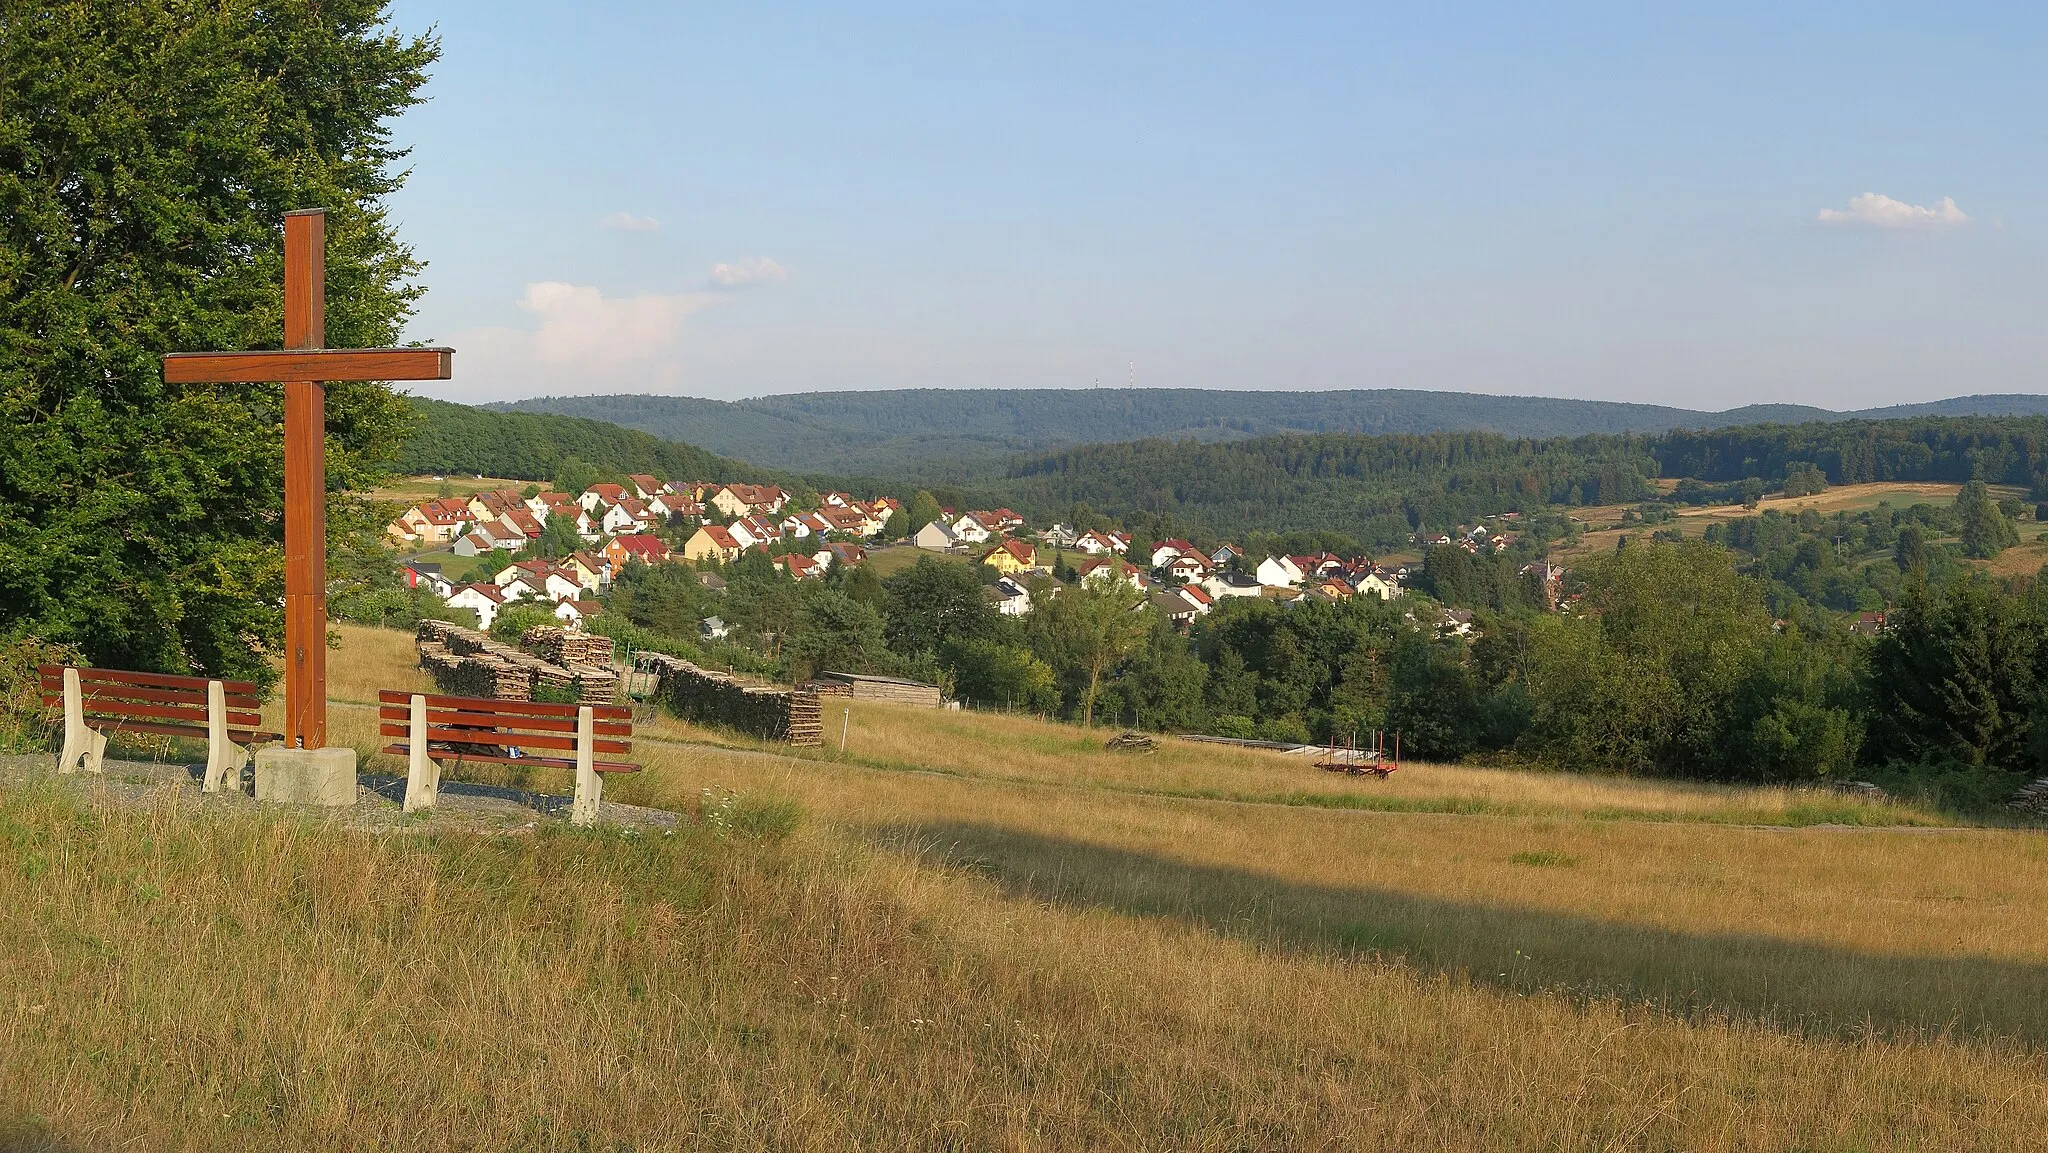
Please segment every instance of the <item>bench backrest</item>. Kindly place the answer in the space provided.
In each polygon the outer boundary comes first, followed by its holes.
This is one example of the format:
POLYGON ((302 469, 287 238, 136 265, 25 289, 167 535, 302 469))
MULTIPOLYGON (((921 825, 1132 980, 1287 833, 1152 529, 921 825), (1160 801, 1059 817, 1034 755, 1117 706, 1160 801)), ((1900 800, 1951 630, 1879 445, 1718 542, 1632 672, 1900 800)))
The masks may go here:
MULTIPOLYGON (((94 668, 77 668, 84 714, 89 718, 114 722, 110 727, 123 731, 207 739, 209 678, 94 668)), ((223 680, 229 737, 240 745, 277 737, 261 730, 260 701, 255 683, 249 681, 223 680)), ((42 704, 63 707, 65 665, 38 665, 42 704)))
MULTIPOLYGON (((580 707, 592 709, 595 754, 625 755, 631 752, 631 715, 628 707, 605 705, 588 706, 425 694, 428 742, 485 747, 560 750, 573 754, 576 749, 580 707)), ((409 738, 412 694, 401 690, 379 690, 380 735, 409 738)))

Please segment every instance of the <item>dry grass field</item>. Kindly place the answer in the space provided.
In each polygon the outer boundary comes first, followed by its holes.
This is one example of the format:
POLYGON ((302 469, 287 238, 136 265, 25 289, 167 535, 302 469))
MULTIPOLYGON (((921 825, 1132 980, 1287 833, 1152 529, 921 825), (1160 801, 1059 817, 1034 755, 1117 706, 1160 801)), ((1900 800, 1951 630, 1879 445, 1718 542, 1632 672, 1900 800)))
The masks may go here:
MULTIPOLYGON (((2026 1149, 2048 1144, 2048 844, 2041 831, 1934 827, 1939 815, 1867 804, 1815 825, 1814 796, 1416 765, 1384 783, 1337 779, 1290 757, 1169 742, 1152 757, 1105 753, 1098 733, 1021 718, 854 706, 847 747, 800 756, 664 722, 636 751, 649 770, 611 791, 692 815, 673 838, 543 829, 525 837, 371 836, 292 817, 178 819, 31 792, 0 796, 0 1113, 0 1148, 1039 1149, 2026 1149)), ((337 735, 372 744, 374 689, 417 686, 406 635, 350 629, 334 658, 337 735)))
MULTIPOLYGON (((1917 504, 1952 505, 1962 489, 1958 483, 1882 482, 1832 487, 1822 494, 1804 497, 1771 497, 1760 501, 1756 509, 1746 509, 1739 504, 1681 508, 1675 521, 1651 527, 1619 527, 1623 506, 1590 506, 1574 511, 1574 517, 1588 528, 1573 548, 1557 553, 1564 564, 1581 557, 1612 552, 1620 536, 1649 534, 1652 530, 1675 529, 1690 539, 1703 536, 1709 526, 1773 510, 1793 516, 1809 508, 1827 517, 1839 512, 1855 514, 1886 504, 1901 510, 1917 504)), ((1991 486, 1993 498, 2027 499, 2027 490, 2018 486, 1991 486)), ((2029 551, 2036 558, 2030 567, 2014 571, 2034 572, 2048 556, 2048 545, 2029 551)), ((2023 536, 2031 543, 2030 525, 2022 525, 2023 536)), ((1999 571, 1998 561, 1992 564, 1994 571, 1999 571)), ((2016 557, 2010 564, 2021 564, 2016 557)))

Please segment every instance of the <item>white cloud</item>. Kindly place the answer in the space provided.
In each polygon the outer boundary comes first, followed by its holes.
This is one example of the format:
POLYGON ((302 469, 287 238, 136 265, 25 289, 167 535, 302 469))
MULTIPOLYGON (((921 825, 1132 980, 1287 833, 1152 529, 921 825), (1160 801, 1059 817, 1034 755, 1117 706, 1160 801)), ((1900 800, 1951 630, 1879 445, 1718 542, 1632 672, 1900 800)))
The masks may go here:
POLYGON ((600 229, 637 232, 651 232, 658 231, 660 227, 659 220, 646 216, 637 216, 627 211, 617 211, 604 216, 599 223, 600 229))
POLYGON ((762 257, 746 257, 734 263, 718 263, 711 268, 710 278, 713 283, 722 287, 732 288, 785 282, 789 276, 787 270, 773 259, 762 257))
POLYGON ((725 293, 705 292, 608 298, 597 287, 555 282, 534 282, 527 285, 519 307, 538 321, 534 328, 486 327, 453 334, 449 342, 457 351, 454 380, 433 393, 451 399, 468 400, 607 391, 650 392, 669 390, 682 381, 681 344, 687 316, 730 299, 725 293))
POLYGON ((1939 203, 1932 206, 1913 205, 1876 193, 1865 193, 1851 198, 1845 209, 1822 209, 1817 218, 1821 224, 1896 229, 1945 229, 1970 223, 1971 218, 1959 209, 1952 197, 1943 197, 1939 203))

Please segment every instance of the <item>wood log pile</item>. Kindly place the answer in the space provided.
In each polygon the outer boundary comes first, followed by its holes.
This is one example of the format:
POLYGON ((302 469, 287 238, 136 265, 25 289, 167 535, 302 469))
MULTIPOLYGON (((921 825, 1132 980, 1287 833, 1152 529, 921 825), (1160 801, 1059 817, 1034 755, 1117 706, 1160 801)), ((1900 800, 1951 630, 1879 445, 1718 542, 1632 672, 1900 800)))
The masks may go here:
POLYGON ((449 694, 512 701, 534 700, 538 688, 544 696, 569 696, 578 704, 613 704, 617 696, 617 675, 609 667, 585 664, 564 667, 495 640, 483 633, 441 621, 422 621, 416 632, 421 668, 429 673, 440 690, 449 694))
POLYGON ((1128 731, 1115 736, 1105 743, 1105 749, 1111 751, 1130 752, 1148 754, 1155 752, 1158 747, 1157 741, 1149 735, 1128 731))
POLYGON ((612 638, 568 631, 558 626, 534 626, 521 634, 521 644, 558 668, 560 689, 573 691, 577 702, 587 704, 615 704, 618 697, 618 678, 614 664, 614 644, 612 638))
POLYGON ((2039 815, 2048 816, 2048 778, 2042 778, 2022 788, 2009 803, 2010 807, 2021 811, 2039 815))
POLYGON ((609 669, 614 664, 614 643, 612 638, 585 633, 571 632, 558 626, 542 626, 528 628, 521 636, 521 646, 545 659, 561 666, 589 665, 609 669))
POLYGON ((662 654, 642 652, 639 657, 659 675, 654 697, 674 714, 688 720, 731 728, 749 735, 799 746, 818 746, 823 742, 822 707, 817 693, 806 689, 751 683, 731 675, 703 669, 688 661, 662 654))
POLYGON ((848 696, 860 700, 880 701, 939 709, 943 703, 943 695, 938 686, 901 678, 834 672, 820 673, 813 683, 821 695, 848 696))

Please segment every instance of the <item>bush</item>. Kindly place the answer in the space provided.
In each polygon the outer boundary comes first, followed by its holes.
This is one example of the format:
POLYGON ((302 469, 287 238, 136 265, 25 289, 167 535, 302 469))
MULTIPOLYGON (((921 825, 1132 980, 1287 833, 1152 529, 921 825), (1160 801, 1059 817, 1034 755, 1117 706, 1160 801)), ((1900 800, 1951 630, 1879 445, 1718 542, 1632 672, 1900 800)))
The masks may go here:
POLYGON ((33 752, 45 750, 61 721, 56 711, 43 706, 36 665, 48 663, 77 663, 77 654, 68 648, 44 643, 31 636, 0 643, 0 752, 33 752))

